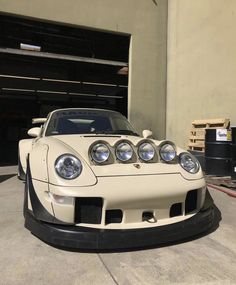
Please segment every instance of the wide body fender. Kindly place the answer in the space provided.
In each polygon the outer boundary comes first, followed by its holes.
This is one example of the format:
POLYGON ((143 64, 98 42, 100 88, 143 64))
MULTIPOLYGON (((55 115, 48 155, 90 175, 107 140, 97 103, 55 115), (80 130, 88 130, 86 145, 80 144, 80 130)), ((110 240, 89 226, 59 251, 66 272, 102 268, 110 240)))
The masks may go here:
POLYGON ((27 157, 31 150, 32 150, 33 142, 34 139, 23 139, 25 140, 20 140, 18 146, 18 151, 19 167, 21 167, 24 172, 25 173, 26 173, 27 163, 27 157))

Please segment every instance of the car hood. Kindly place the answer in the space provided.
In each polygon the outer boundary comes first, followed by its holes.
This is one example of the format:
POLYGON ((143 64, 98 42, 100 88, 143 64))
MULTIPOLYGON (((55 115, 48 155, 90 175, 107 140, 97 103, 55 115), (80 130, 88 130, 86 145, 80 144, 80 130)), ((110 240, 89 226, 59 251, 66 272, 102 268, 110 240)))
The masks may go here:
MULTIPOLYGON (((130 141, 136 147, 143 139, 142 137, 121 135, 58 135, 50 137, 50 140, 54 140, 55 143, 60 144, 67 148, 69 152, 75 153, 85 161, 95 175, 96 177, 115 176, 145 175, 169 174, 174 173, 179 173, 185 178, 189 180, 193 180, 203 178, 202 171, 200 171, 194 175, 186 172, 179 164, 168 164, 160 162, 146 163, 139 161, 132 163, 122 163, 115 161, 114 163, 106 165, 96 165, 90 160, 89 153, 89 149, 91 145, 97 141, 103 141, 107 143, 112 147, 119 141, 124 140, 130 141)), ((149 140, 157 146, 161 143, 161 141, 153 140, 149 140)), ((177 154, 183 151, 177 147, 177 154)))

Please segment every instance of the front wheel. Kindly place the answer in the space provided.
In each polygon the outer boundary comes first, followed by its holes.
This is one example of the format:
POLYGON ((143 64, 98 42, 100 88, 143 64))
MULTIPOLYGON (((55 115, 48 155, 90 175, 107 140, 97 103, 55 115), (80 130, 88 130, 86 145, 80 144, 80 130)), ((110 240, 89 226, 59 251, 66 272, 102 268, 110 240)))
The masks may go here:
POLYGON ((23 214, 24 218, 26 216, 26 212, 28 209, 28 175, 26 174, 25 180, 24 195, 23 210, 23 214))

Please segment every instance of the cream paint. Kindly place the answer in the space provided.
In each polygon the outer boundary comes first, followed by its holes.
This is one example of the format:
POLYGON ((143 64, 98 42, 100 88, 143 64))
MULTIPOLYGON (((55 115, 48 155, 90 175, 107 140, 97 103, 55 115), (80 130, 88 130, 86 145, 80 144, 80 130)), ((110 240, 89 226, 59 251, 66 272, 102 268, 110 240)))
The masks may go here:
MULTIPOLYGON (((90 146, 95 142, 101 140, 107 143, 114 154, 114 146, 120 141, 125 140, 129 140, 136 152, 138 144, 143 141, 143 138, 135 136, 87 135, 61 135, 45 137, 43 133, 43 136, 30 141, 32 148, 29 153, 31 174, 33 179, 33 184, 38 197, 43 205, 50 213, 54 213, 56 218, 67 223, 73 223, 74 219, 74 203, 68 204, 59 203, 55 201, 50 193, 55 195, 75 198, 78 197, 100 197, 104 200, 102 221, 100 225, 82 224, 79 225, 101 228, 131 228, 150 227, 164 225, 182 221, 192 216, 183 214, 179 217, 169 218, 169 212, 171 205, 178 203, 182 203, 184 209, 185 198, 188 191, 198 189, 198 206, 194 214, 202 207, 205 197, 205 188, 206 184, 201 170, 195 174, 191 174, 182 169, 178 162, 171 164, 162 162, 158 154, 159 148, 163 141, 149 140, 155 147, 157 152, 157 158, 155 162, 151 163, 145 163, 138 160, 134 163, 121 163, 114 159, 113 163, 108 165, 96 165, 91 160, 89 154, 90 146), (55 167, 55 162, 58 156, 67 153, 77 156, 81 160, 83 168, 81 175, 77 178, 72 180, 66 180, 61 178, 56 174, 55 167), (105 225, 105 211, 108 209, 122 209, 124 216, 122 223, 116 224, 105 225), (142 215, 143 211, 151 211, 155 213, 157 221, 155 224, 146 222, 142 222, 142 215), (135 168, 135 164, 139 164, 139 168, 135 168)), ((19 145, 24 147, 27 143, 25 140, 19 145)), ((177 147, 177 155, 183 151, 177 147)))
POLYGON ((45 144, 41 143, 40 139, 36 142, 35 142, 32 149, 29 153, 29 161, 31 173, 32 178, 35 179, 42 181, 47 182, 49 181, 48 172, 48 157, 47 159, 48 153, 48 146, 45 144))
MULTIPOLYGON (((89 149, 92 144, 97 141, 101 141, 105 142, 109 145, 112 152, 113 157, 115 158, 114 147, 119 141, 125 140, 131 143, 136 153, 137 154, 137 146, 143 141, 148 141, 140 137, 132 136, 103 136, 99 135, 95 136, 70 135, 61 135, 48 138, 48 140, 54 140, 53 145, 58 145, 58 148, 62 141, 62 147, 67 147, 68 151, 72 148, 75 153, 83 158, 87 163, 95 174, 97 176, 106 176, 129 175, 137 175, 165 173, 180 173, 185 178, 190 180, 199 179, 203 177, 202 171, 200 171, 194 175, 187 172, 177 163, 173 164, 169 164, 161 162, 158 154, 159 150, 159 145, 164 141, 149 140, 152 144, 156 146, 157 158, 158 156, 157 162, 151 163, 142 162, 136 154, 137 160, 133 163, 122 163, 115 159, 114 162, 108 166, 109 165, 98 165, 92 162, 89 156, 89 149), (133 166, 137 163, 141 166, 139 169, 133 166)), ((185 151, 177 147, 177 155, 185 151)))
MULTIPOLYGON (((190 215, 173 218, 169 218, 169 211, 172 204, 177 203, 183 203, 183 209, 187 192, 194 189, 201 189, 199 192, 198 211, 202 206, 205 198, 205 180, 201 179, 190 182, 182 178, 180 174, 169 174, 167 175, 126 176, 118 177, 104 177, 98 178, 98 183, 91 187, 60 187, 53 185, 49 185, 50 192, 57 195, 76 197, 101 197, 104 199, 103 214, 103 219, 101 225, 85 224, 82 226, 112 228, 125 228, 150 227, 162 225, 184 220, 185 219, 190 217, 190 215), (124 218, 122 224, 105 225, 105 209, 121 209, 124 214, 124 218), (153 211, 156 213, 158 221, 156 224, 142 222, 142 215, 143 211, 153 211)), ((57 204, 57 217, 67 222, 73 222, 74 205, 67 205, 64 207, 57 204)))
MULTIPOLYGON (((89 156, 89 149, 92 144, 97 141, 103 141, 110 145, 111 149, 119 141, 126 139, 132 144, 135 150, 137 150, 137 145, 144 139, 140 137, 126 136, 99 136, 65 135, 44 137, 37 140, 37 142, 30 153, 30 159, 33 168, 35 166, 35 171, 31 170, 33 178, 43 181, 48 181, 52 184, 64 186, 86 186, 95 185, 97 181, 96 177, 109 176, 136 175, 162 174, 175 173, 180 173, 185 179, 190 180, 200 179, 204 177, 201 170, 196 174, 191 174, 187 172, 180 166, 178 162, 171 164, 161 162, 159 156, 157 162, 149 163, 145 163, 138 159, 133 163, 121 163, 115 159, 113 163, 109 165, 97 165, 92 162, 89 156), (83 170, 81 174, 78 178, 71 180, 66 180, 61 178, 56 174, 54 165, 57 158, 61 155, 66 153, 72 154, 78 157, 82 162, 83 170), (49 148, 47 160, 48 166, 46 164, 46 148, 49 148), (137 162, 140 166, 140 168, 133 167, 137 162), (47 176, 47 168, 48 170, 48 179, 47 176)), ((157 155, 159 149, 160 141, 150 140, 156 147, 157 155)), ((177 147, 177 152, 178 154, 185 151, 177 147)), ((115 157, 114 152, 113 148, 113 156, 115 157)))
POLYGON ((25 140, 20 140, 18 148, 19 153, 18 151, 18 153, 21 164, 24 171, 25 173, 26 171, 26 163, 27 157, 29 153, 32 148, 33 139, 23 139, 25 140))

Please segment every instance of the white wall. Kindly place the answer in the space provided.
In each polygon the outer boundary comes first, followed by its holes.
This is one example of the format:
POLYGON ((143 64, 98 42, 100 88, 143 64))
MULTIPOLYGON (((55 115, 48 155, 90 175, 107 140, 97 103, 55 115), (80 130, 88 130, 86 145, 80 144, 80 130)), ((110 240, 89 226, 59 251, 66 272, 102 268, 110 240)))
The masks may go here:
POLYGON ((168 65, 167 106, 167 137, 175 141, 180 145, 186 147, 188 136, 192 120, 197 119, 227 117, 231 119, 232 124, 236 124, 236 0, 169 0, 168 17, 168 65))

